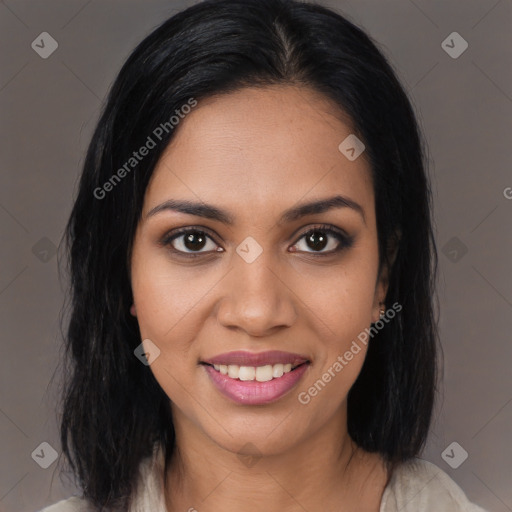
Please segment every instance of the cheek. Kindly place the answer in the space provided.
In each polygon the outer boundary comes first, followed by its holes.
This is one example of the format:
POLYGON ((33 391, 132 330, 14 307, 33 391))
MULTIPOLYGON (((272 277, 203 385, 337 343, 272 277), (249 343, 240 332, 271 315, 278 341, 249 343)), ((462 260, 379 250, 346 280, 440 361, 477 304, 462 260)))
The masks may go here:
POLYGON ((205 320, 204 308, 208 300, 208 293, 219 279, 215 272, 199 272, 197 268, 174 265, 161 253, 154 255, 150 250, 146 250, 142 258, 142 252, 135 251, 132 263, 132 289, 137 311, 137 318, 142 340, 149 339, 157 346, 160 352, 149 368, 166 394, 177 405, 185 410, 190 406, 190 394, 191 384, 200 369, 197 365, 199 354, 194 343, 205 320))
POLYGON ((151 255, 149 250, 149 255, 144 258, 135 256, 133 261, 132 268, 132 290, 137 309, 137 318, 142 336, 158 340, 163 344, 170 339, 186 340, 188 331, 192 323, 190 319, 195 313, 202 299, 214 283, 213 278, 205 273, 200 277, 196 271, 175 264, 171 264, 164 254, 151 255))
POLYGON ((364 339, 365 329, 370 327, 373 293, 372 282, 361 280, 352 283, 352 276, 331 280, 329 289, 309 295, 308 301, 314 314, 309 314, 310 321, 314 323, 310 328, 315 334, 316 349, 312 348, 317 358, 309 377, 299 391, 298 400, 302 404, 313 402, 318 414, 318 421, 326 419, 345 401, 349 391, 359 375, 367 353, 367 344, 364 339))
POLYGON ((156 345, 159 351, 158 355, 151 364, 149 368, 162 389, 170 399, 181 407, 187 407, 187 393, 183 390, 188 386, 187 381, 195 364, 195 359, 190 352, 195 333, 189 319, 194 315, 190 311, 196 302, 194 295, 183 284, 182 279, 170 273, 168 268, 166 273, 156 265, 145 265, 141 267, 134 265, 132 275, 132 287, 134 299, 137 306, 137 319, 142 340, 149 340, 156 345))
POLYGON ((327 269, 315 268, 301 269, 301 279, 297 281, 295 289, 300 290, 301 298, 311 319, 316 322, 316 330, 322 338, 331 341, 340 348, 348 340, 370 325, 375 292, 376 276, 377 272, 376 263, 362 257, 355 252, 338 264, 327 269))
POLYGON ((365 332, 370 326, 374 298, 377 269, 377 260, 366 258, 359 251, 343 260, 342 264, 331 268, 322 276, 318 269, 314 276, 310 269, 308 274, 301 274, 309 276, 301 280, 301 292, 305 306, 304 310, 305 316, 311 324, 308 329, 315 334, 316 354, 317 359, 310 377, 301 389, 305 394, 303 403, 318 396, 318 404, 325 404, 326 412, 331 411, 345 398, 359 374, 365 359, 368 339, 365 332))

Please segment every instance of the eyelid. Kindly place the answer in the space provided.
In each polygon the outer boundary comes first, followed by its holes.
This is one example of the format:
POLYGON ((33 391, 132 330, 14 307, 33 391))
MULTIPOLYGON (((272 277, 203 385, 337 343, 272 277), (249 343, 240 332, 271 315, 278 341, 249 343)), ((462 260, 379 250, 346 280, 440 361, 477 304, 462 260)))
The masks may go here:
POLYGON ((315 223, 308 227, 304 231, 302 227, 294 233, 291 238, 296 238, 296 243, 303 237, 313 231, 317 230, 321 231, 325 231, 329 233, 333 232, 346 239, 347 241, 354 238, 344 230, 335 226, 328 224, 319 223, 315 223))

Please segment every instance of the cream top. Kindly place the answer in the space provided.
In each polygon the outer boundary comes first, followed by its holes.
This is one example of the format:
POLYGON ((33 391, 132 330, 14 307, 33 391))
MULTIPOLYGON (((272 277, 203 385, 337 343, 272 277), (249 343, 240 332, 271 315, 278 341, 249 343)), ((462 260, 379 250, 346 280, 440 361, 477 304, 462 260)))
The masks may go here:
MULTIPOLYGON (((379 512, 487 512, 482 508, 470 502, 460 487, 443 471, 435 465, 423 459, 415 458, 397 467, 384 491, 379 512)), ((140 476, 133 505, 128 512, 167 512, 165 504, 163 488, 163 468, 164 456, 162 450, 156 450, 153 458, 149 457, 142 462, 140 468, 140 476)), ((39 512, 95 512, 86 500, 77 497, 73 497, 61 501, 51 506, 44 508, 39 512)))

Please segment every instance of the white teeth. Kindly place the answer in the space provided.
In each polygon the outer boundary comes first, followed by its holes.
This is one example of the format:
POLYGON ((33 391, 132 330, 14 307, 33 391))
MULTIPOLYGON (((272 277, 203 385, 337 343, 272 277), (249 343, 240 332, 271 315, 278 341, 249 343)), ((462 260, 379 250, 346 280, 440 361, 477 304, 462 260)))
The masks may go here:
POLYGON ((286 364, 278 364, 255 367, 232 365, 220 365, 214 364, 213 367, 222 374, 234 379, 238 379, 242 381, 251 381, 266 382, 280 377, 285 373, 291 372, 292 367, 292 363, 286 364))
POLYGON ((239 377, 239 373, 240 367, 235 365, 228 365, 228 376, 234 379, 236 379, 239 377))
POLYGON ((243 381, 250 381, 255 379, 256 371, 257 370, 253 367, 249 367, 243 366, 239 368, 239 373, 238 378, 243 381))
POLYGON ((282 376, 284 372, 284 365, 282 364, 277 364, 273 366, 272 371, 272 375, 274 378, 278 378, 282 376))
POLYGON ((255 375, 256 380, 260 382, 264 382, 272 380, 273 376, 273 370, 272 365, 264 365, 266 366, 258 367, 256 368, 255 375))

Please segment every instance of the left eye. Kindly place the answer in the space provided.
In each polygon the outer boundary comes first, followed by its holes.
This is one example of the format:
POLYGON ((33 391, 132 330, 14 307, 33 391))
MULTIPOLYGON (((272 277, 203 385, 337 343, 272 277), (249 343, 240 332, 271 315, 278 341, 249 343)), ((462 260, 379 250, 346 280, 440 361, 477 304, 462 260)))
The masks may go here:
MULTIPOLYGON (((345 235, 338 231, 328 227, 317 227, 310 230, 303 234, 299 240, 305 239, 307 247, 314 249, 312 251, 304 250, 304 252, 323 254, 331 254, 339 251, 352 245, 352 238, 345 235), (327 247, 328 247, 328 251, 322 251, 327 247), (335 241, 332 240, 334 237, 335 241)), ((297 243, 294 247, 298 245, 297 243)))

